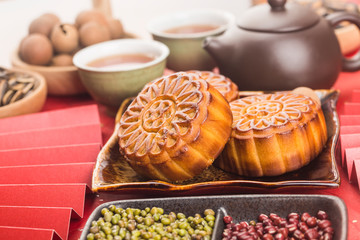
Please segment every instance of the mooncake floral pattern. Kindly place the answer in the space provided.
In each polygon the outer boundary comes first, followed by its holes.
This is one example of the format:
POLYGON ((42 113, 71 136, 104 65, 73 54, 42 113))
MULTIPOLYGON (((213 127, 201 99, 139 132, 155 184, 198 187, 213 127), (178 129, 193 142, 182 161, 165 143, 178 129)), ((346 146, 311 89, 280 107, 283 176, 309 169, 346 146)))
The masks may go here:
POLYGON ((238 87, 228 78, 220 74, 215 73, 210 71, 198 71, 195 70, 191 71, 187 71, 190 73, 195 73, 199 75, 205 80, 211 84, 216 89, 229 101, 230 101, 234 100, 237 96, 238 87))
POLYGON ((230 106, 234 117, 233 128, 239 131, 247 131, 252 129, 261 130, 274 126, 280 126, 292 121, 300 119, 304 113, 311 111, 310 105, 314 103, 311 98, 301 95, 290 93, 278 93, 276 94, 269 94, 252 96, 239 99, 230 103, 230 106))
POLYGON ((197 115, 198 105, 204 96, 200 90, 201 86, 206 81, 198 81, 199 76, 192 74, 177 73, 164 77, 160 78, 146 85, 134 100, 125 112, 120 120, 119 134, 120 146, 127 151, 127 155, 135 153, 138 156, 143 156, 148 153, 155 154, 161 152, 164 147, 170 148, 184 135, 188 132, 191 127, 191 122, 197 115))

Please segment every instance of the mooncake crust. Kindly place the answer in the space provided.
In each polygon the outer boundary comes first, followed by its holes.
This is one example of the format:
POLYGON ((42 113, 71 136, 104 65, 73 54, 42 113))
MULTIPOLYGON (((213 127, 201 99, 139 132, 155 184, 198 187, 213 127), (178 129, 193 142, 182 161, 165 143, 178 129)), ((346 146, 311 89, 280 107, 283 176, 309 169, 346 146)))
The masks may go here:
POLYGON ((198 75, 193 73, 178 72, 155 80, 147 84, 130 105, 121 117, 118 131, 120 151, 124 154, 130 165, 136 172, 151 179, 157 179, 167 181, 180 181, 192 178, 208 167, 221 152, 230 136, 231 132, 232 116, 228 102, 218 91, 198 75))
POLYGON ((194 73, 199 74, 202 78, 208 82, 220 92, 225 98, 228 102, 230 102, 238 98, 238 89, 237 85, 228 78, 223 75, 209 71, 203 71, 191 70, 193 71, 188 71, 188 73, 194 73))
POLYGON ((303 95, 290 92, 280 92, 273 94, 268 94, 252 96, 238 99, 230 103, 230 107, 233 115, 232 133, 230 139, 221 155, 214 164, 223 170, 241 175, 254 177, 269 176, 277 176, 300 168, 306 165, 320 153, 325 145, 327 140, 327 132, 325 119, 320 105, 309 97, 303 95))

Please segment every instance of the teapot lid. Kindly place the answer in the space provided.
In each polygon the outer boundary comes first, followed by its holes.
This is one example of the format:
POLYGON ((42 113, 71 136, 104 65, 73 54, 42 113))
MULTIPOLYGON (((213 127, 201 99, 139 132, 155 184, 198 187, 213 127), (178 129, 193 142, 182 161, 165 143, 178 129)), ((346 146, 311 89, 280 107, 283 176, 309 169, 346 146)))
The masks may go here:
POLYGON ((246 30, 264 32, 280 33, 298 31, 310 27, 318 22, 320 18, 316 13, 308 8, 297 3, 289 3, 285 5, 286 0, 268 0, 268 4, 263 4, 253 7, 248 10, 244 12, 241 18, 237 20, 237 25, 241 28, 246 30))

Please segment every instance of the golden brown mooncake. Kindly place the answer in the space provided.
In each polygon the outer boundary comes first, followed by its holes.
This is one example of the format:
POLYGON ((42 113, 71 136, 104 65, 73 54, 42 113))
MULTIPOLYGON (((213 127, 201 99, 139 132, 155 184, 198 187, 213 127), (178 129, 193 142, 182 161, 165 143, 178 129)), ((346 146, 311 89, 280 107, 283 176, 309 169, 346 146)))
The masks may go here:
POLYGON ((194 73, 198 74, 204 79, 207 81, 221 93, 225 98, 228 102, 230 102, 234 100, 238 97, 238 89, 237 85, 228 78, 220 74, 215 73, 210 71, 198 71, 195 70, 191 71, 187 71, 190 73, 194 73))
POLYGON ((231 138, 225 147, 220 157, 215 161, 214 165, 226 171, 241 175, 254 177, 267 176, 275 176, 298 169, 307 164, 321 152, 327 140, 327 130, 324 116, 320 105, 309 97, 291 92, 281 92, 283 93, 267 94, 247 97, 235 100, 229 104, 233 115, 233 121, 231 138))
POLYGON ((183 72, 179 72, 155 80, 147 84, 129 106, 121 117, 118 131, 120 150, 126 157, 131 167, 139 174, 152 179, 158 179, 166 181, 180 181, 192 178, 208 167, 221 152, 229 138, 231 133, 232 116, 228 102, 216 89, 198 75, 183 72))

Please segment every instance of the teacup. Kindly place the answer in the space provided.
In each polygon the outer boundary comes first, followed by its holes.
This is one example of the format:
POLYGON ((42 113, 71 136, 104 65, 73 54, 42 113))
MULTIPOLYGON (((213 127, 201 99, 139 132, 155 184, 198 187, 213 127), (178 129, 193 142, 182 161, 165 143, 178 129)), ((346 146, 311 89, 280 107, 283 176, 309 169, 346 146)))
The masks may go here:
POLYGON ((85 48, 76 53, 73 58, 73 63, 78 69, 80 76, 82 82, 89 94, 98 102, 107 106, 111 113, 115 113, 124 99, 137 95, 139 91, 143 88, 145 84, 163 75, 166 63, 166 59, 169 54, 169 50, 167 46, 159 42, 153 40, 137 39, 120 39, 100 43, 85 48))
POLYGON ((170 50, 170 54, 167 61, 167 67, 172 70, 176 71, 197 70, 211 70, 215 67, 215 63, 208 53, 203 49, 202 45, 205 38, 209 36, 214 36, 222 34, 234 21, 234 16, 228 12, 211 9, 196 9, 192 10, 186 11, 160 16, 155 18, 148 24, 147 28, 155 40, 162 42, 168 46, 170 50))

